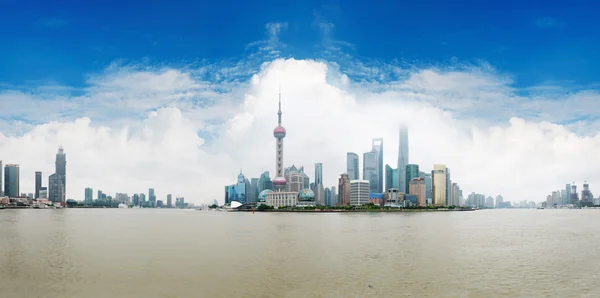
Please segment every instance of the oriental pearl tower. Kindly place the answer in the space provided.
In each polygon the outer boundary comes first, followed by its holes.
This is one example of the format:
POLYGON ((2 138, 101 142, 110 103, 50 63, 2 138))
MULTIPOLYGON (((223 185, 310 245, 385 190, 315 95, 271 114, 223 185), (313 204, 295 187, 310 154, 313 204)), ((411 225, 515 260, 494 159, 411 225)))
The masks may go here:
POLYGON ((281 107, 281 91, 279 91, 279 100, 278 121, 278 126, 274 129, 273 134, 276 139, 276 177, 272 181, 274 187, 277 191, 281 191, 285 189, 286 185, 286 179, 284 178, 283 167, 283 140, 286 136, 286 132, 285 128, 281 124, 281 118, 282 114, 281 107))

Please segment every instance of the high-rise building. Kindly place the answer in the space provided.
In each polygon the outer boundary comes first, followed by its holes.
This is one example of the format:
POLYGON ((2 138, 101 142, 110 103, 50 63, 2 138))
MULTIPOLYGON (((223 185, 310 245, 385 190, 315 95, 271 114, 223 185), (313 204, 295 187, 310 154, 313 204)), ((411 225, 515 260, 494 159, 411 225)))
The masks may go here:
POLYGON ((35 174, 35 199, 38 199, 39 197, 39 189, 41 188, 42 184, 42 172, 36 171, 35 174))
POLYGON ((156 201, 155 191, 154 188, 149 188, 148 199, 149 202, 155 203, 156 201))
POLYGON ((247 180, 241 171, 237 178, 237 183, 235 186, 235 190, 236 198, 235 200, 243 204, 247 203, 247 193, 249 189, 249 184, 248 186, 247 180))
POLYGON ((64 205, 65 201, 64 183, 63 178, 64 177, 57 173, 55 173, 49 176, 49 182, 48 186, 49 190, 49 200, 55 203, 60 203, 60 205, 64 205))
POLYGON ((337 201, 338 205, 349 205, 350 203, 350 181, 348 174, 345 173, 340 175, 338 186, 338 199, 337 201))
POLYGON ((269 171, 266 171, 261 174, 261 175, 258 182, 258 193, 262 192, 262 191, 267 189, 272 190, 273 188, 272 182, 270 178, 270 174, 269 171))
POLYGON ((278 121, 278 126, 274 129, 273 133, 276 140, 276 176, 273 180, 273 187, 279 191, 283 191, 286 187, 286 181, 284 177, 283 155, 284 152, 283 141, 286 135, 286 130, 281 124, 281 118, 282 114, 281 105, 281 92, 279 92, 279 100, 278 121))
POLYGON ((417 197, 417 205, 420 206, 425 206, 426 204, 426 190, 425 179, 420 177, 414 177, 416 178, 412 178, 409 184, 409 194, 414 195, 417 197))
POLYGON ((328 187, 327 186, 324 190, 325 196, 325 206, 333 206, 332 203, 331 193, 331 189, 328 187))
POLYGON ((251 203, 256 203, 258 200, 258 178, 251 178, 250 180, 249 189, 249 193, 248 202, 251 203))
POLYGON ((571 184, 566 184, 565 191, 565 195, 566 197, 563 204, 566 205, 568 205, 572 203, 571 200, 571 184))
POLYGON ((347 152, 347 166, 346 171, 348 175, 351 180, 358 180, 359 178, 359 156, 355 153, 351 152, 347 152))
POLYGON ((424 178, 426 187, 426 200, 428 200, 432 199, 432 178, 431 173, 420 172, 419 175, 419 177, 424 178))
POLYGON ((503 204, 504 200, 502 195, 498 195, 495 200, 495 204, 496 208, 503 208, 503 204))
POLYGON ((173 208, 172 201, 172 196, 171 194, 167 194, 167 208, 173 208))
POLYGON ((448 201, 450 198, 450 200, 452 199, 451 196, 452 183, 450 177, 450 169, 448 168, 446 168, 446 198, 447 202, 446 203, 449 207, 450 205, 448 201))
POLYGON ((407 184, 405 187, 405 189, 409 190, 409 185, 413 178, 418 178, 419 176, 419 166, 415 164, 407 164, 406 167, 405 171, 406 173, 406 180, 407 184))
POLYGON ((315 183, 316 185, 324 183, 323 182, 323 164, 321 163, 316 163, 315 166, 315 183))
POLYGON ((3 176, 4 168, 2 166, 2 160, 0 160, 0 196, 5 196, 3 185, 3 180, 4 182, 3 176))
POLYGON ((320 183, 315 186, 314 195, 315 193, 315 203, 318 205, 326 205, 325 200, 325 190, 322 183, 320 183))
POLYGON ((57 155, 56 153, 55 168, 55 173, 61 176, 60 178, 63 184, 63 191, 66 197, 66 153, 64 153, 63 147, 59 145, 59 149, 57 155))
POLYGON ((365 180, 351 180, 350 183, 350 205, 356 206, 359 205, 363 205, 369 203, 370 201, 369 193, 371 188, 369 184, 369 181, 365 180))
POLYGON ((409 153, 408 132, 407 127, 401 123, 399 133, 399 145, 398 166, 397 168, 399 172, 398 177, 398 183, 399 191, 403 193, 407 193, 407 189, 404 187, 407 185, 406 176, 404 172, 408 163, 409 165, 409 153))
POLYGON ((87 205, 92 205, 93 203, 93 189, 88 187, 89 188, 85 188, 84 204, 87 205))
POLYGON ((391 168, 389 164, 386 164, 385 167, 385 189, 386 191, 391 188, 393 188, 394 183, 393 182, 393 168, 391 168))
POLYGON ((383 167, 383 138, 373 138, 372 141, 372 149, 376 151, 377 153, 377 183, 376 187, 377 193, 383 193, 383 187, 384 189, 383 182, 384 184, 383 167))
POLYGON ((5 189, 5 196, 12 198, 19 197, 20 193, 19 186, 20 188, 20 170, 19 165, 15 164, 7 164, 5 167, 4 179, 5 189))
POLYGON ((446 166, 439 164, 435 164, 432 173, 432 204, 439 206, 445 206, 447 203, 447 192, 446 188, 447 183, 446 174, 446 166))
POLYGON ((337 206, 338 204, 338 199, 336 190, 336 186, 332 186, 331 189, 331 206, 337 206))
POLYGON ((378 171, 377 167, 378 161, 378 153, 374 148, 369 152, 364 153, 363 158, 363 180, 369 181, 369 184, 371 193, 378 193, 378 171))
POLYGON ((140 200, 139 193, 138 195, 137 193, 133 195, 132 200, 133 205, 138 206, 140 205, 140 200))

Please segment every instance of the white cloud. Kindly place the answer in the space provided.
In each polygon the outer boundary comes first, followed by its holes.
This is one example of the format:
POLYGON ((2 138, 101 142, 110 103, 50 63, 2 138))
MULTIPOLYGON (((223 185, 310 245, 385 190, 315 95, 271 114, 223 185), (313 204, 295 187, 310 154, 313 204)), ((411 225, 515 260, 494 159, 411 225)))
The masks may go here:
MULTIPOLYGON (((452 177, 467 192, 475 191, 491 195, 503 194, 507 200, 543 200, 550 191, 563 187, 565 183, 589 181, 592 189, 600 183, 600 176, 593 170, 599 166, 600 137, 580 136, 563 126, 542 121, 569 118, 558 114, 565 102, 593 106, 599 96, 595 92, 582 92, 557 99, 544 97, 530 98, 515 95, 510 79, 496 74, 484 67, 458 70, 418 69, 395 81, 367 85, 354 82, 340 69, 330 68, 333 64, 306 60, 280 59, 263 65, 250 80, 227 88, 228 92, 214 92, 219 86, 196 78, 193 71, 170 69, 138 69, 116 68, 91 78, 84 95, 73 97, 55 97, 8 91, 0 94, 0 105, 7 115, 14 113, 26 114, 29 109, 42 108, 48 123, 28 128, 26 133, 11 137, 0 136, 0 157, 5 163, 21 163, 21 192, 33 192, 34 171, 43 170, 45 179, 53 170, 54 154, 61 143, 67 153, 68 197, 82 200, 85 186, 109 192, 146 192, 149 187, 155 187, 160 200, 169 192, 195 202, 206 202, 222 198, 224 185, 234 183, 240 167, 248 177, 258 177, 263 170, 274 171, 275 142, 271 132, 276 125, 278 86, 282 86, 283 124, 288 132, 285 142, 285 165, 304 165, 312 177, 315 162, 324 163, 324 182, 329 186, 337 184, 338 175, 345 171, 345 152, 352 151, 361 155, 370 149, 371 138, 384 137, 384 162, 393 165, 397 162, 398 124, 405 121, 409 128, 411 162, 419 164, 424 171, 430 171, 434 163, 444 163, 451 169, 452 177), (539 108, 537 117, 523 115, 533 107, 539 108), (204 140, 198 136, 198 130, 211 135, 211 139, 204 140)), ((585 109, 578 107, 577 114, 585 114, 585 109)))

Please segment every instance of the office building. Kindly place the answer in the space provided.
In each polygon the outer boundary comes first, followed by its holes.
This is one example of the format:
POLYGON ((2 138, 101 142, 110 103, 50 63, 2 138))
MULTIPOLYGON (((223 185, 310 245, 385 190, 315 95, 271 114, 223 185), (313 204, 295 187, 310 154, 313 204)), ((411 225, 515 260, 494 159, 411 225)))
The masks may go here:
POLYGON ((251 203, 256 203, 258 200, 258 184, 259 178, 251 178, 250 181, 249 189, 249 193, 248 202, 251 203))
POLYGON ((502 208, 503 206, 504 200, 502 195, 498 195, 495 200, 495 207, 498 208, 502 208))
POLYGON ((264 190, 272 190, 273 188, 272 182, 270 178, 270 174, 269 171, 266 171, 261 174, 261 175, 258 182, 258 193, 260 193, 264 190))
MULTIPOLYGON (((66 190, 67 192, 66 184, 67 186, 66 171, 66 154, 64 151, 62 146, 59 146, 59 147, 58 151, 56 155, 55 166, 55 173, 61 176, 60 178, 63 184, 62 188, 65 195, 63 196, 66 196, 66 190)), ((50 188, 50 192, 52 192, 52 188, 50 188)))
POLYGON ((37 200, 39 197, 39 189, 41 188, 42 184, 42 172, 36 171, 35 174, 35 194, 34 196, 37 200))
POLYGON ((62 179, 63 178, 60 174, 56 173, 55 173, 49 176, 48 192, 49 190, 49 200, 55 203, 59 203, 60 205, 64 205, 65 201, 65 196, 64 185, 65 185, 62 179))
POLYGON ((425 206, 426 204, 426 191, 425 178, 416 177, 412 178, 409 184, 409 194, 417 196, 416 197, 416 205, 419 206, 425 206))
POLYGON ((391 188, 393 188, 394 183, 393 182, 393 168, 391 168, 389 164, 386 164, 385 167, 385 189, 386 191, 391 188))
POLYGON ((167 194, 167 208, 173 208, 172 201, 172 196, 171 194, 167 194))
POLYGON ((340 205, 345 206, 350 204, 350 181, 348 174, 344 173, 345 174, 341 174, 339 179, 338 186, 338 205, 340 205))
POLYGON ((87 205, 92 205, 93 203, 93 189, 88 187, 89 188, 85 188, 84 204, 87 205))
POLYGON ((378 192, 378 171, 377 167, 378 161, 378 153, 374 148, 369 152, 364 153, 363 158, 363 180, 369 181, 369 184, 371 188, 370 190, 373 194, 378 192))
POLYGON ((369 194, 371 189, 372 189, 369 184, 369 181, 365 180, 351 180, 350 183, 350 205, 357 206, 366 204, 370 202, 370 198, 369 194))
POLYGON ((411 182, 413 178, 418 178, 419 176, 419 166, 415 164, 408 164, 405 169, 406 175, 406 179, 407 185, 404 186, 408 191, 407 193, 409 193, 409 188, 410 180, 411 182))
POLYGON ((351 152, 347 152, 347 166, 346 171, 348 175, 351 180, 358 180, 359 178, 359 156, 355 153, 351 152))
POLYGON ((5 190, 4 192, 6 197, 14 198, 19 197, 20 191, 20 170, 19 165, 15 164, 8 164, 5 166, 4 177, 5 190))
POLYGON ((322 184, 323 182, 323 164, 321 163, 316 163, 315 166, 315 185, 322 184))
POLYGON ((399 131, 399 139, 398 164, 397 168, 399 172, 398 175, 398 180, 399 192, 403 193, 407 193, 406 185, 407 185, 405 170, 407 165, 409 164, 409 153, 408 132, 407 127, 401 123, 399 131))
POLYGON ((432 173, 432 204, 438 206, 445 206, 447 203, 447 190, 446 167, 445 165, 435 164, 432 173))
POLYGON ((48 191, 47 187, 40 187, 40 189, 39 198, 37 199, 43 200, 47 200, 48 198, 48 191))
POLYGON ((336 186, 331 186, 331 206, 337 206, 339 203, 336 188, 336 186))
POLYGON ((383 186, 384 181, 383 170, 383 138, 376 138, 372 139, 372 150, 374 150, 377 154, 377 161, 376 166, 377 170, 377 184, 375 188, 377 193, 383 193, 384 189, 384 184, 383 186))
POLYGON ((298 192, 295 193, 293 192, 275 191, 273 192, 266 193, 266 205, 272 206, 277 208, 286 207, 292 207, 298 205, 298 192))

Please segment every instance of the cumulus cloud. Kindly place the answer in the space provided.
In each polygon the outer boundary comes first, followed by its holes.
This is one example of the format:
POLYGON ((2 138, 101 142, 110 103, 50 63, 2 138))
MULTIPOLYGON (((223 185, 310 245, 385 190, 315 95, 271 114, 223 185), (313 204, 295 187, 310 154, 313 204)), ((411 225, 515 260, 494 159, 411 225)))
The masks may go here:
POLYGON ((587 180, 593 189, 600 181, 593 169, 600 166, 600 158, 593 157, 600 148, 600 137, 595 133, 575 134, 569 126, 555 124, 555 119, 569 119, 558 114, 562 102, 592 103, 599 98, 597 93, 587 92, 557 98, 523 96, 510 86, 511 80, 484 67, 448 70, 437 68, 409 70, 398 80, 367 85, 352 80, 332 63, 309 60, 279 59, 264 64, 245 82, 222 92, 214 92, 219 88, 194 75, 193 71, 178 69, 154 69, 148 70, 117 68, 91 77, 83 95, 52 98, 42 95, 11 91, 0 93, 1 110, 17 111, 25 115, 27 108, 42 105, 48 115, 43 122, 22 132, 0 135, 0 157, 6 162, 21 164, 21 191, 33 192, 34 171, 43 170, 45 179, 53 170, 54 155, 59 145, 63 145, 67 153, 68 197, 82 200, 85 186, 109 192, 145 192, 153 186, 160 200, 168 193, 184 196, 194 202, 222 201, 224 185, 234 183, 240 169, 249 177, 258 177, 263 170, 274 171, 275 142, 272 133, 277 121, 277 94, 280 85, 282 92, 283 124, 288 132, 285 142, 285 165, 305 166, 311 177, 316 162, 322 162, 326 186, 336 185, 340 173, 344 172, 346 152, 362 153, 370 150, 371 138, 384 137, 384 164, 397 164, 398 123, 406 123, 409 129, 411 163, 419 164, 422 171, 430 171, 434 163, 444 163, 451 169, 452 177, 467 193, 474 191, 490 195, 503 194, 507 200, 543 200, 546 194, 570 182, 587 180), (534 116, 527 114, 530 107, 539 107, 539 112, 534 116), (199 136, 208 133, 212 136, 206 140, 199 136), (20 105, 8 105, 10 99, 20 105))

